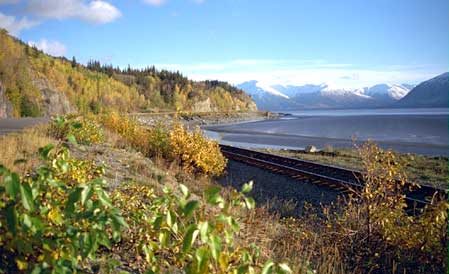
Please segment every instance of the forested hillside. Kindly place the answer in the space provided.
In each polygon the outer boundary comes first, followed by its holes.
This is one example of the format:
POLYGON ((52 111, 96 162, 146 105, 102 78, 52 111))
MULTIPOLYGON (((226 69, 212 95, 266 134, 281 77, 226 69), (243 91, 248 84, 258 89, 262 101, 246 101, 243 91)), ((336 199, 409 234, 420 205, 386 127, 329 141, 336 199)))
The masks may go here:
POLYGON ((122 112, 139 111, 181 110, 190 111, 234 111, 255 110, 255 105, 249 96, 242 91, 233 87, 226 83, 216 81, 194 82, 183 76, 178 72, 160 71, 153 67, 140 70, 128 68, 123 70, 109 66, 104 66, 96 61, 89 62, 87 66, 79 65, 75 59, 55 58, 10 36, 6 31, 0 29, 0 117, 49 116, 53 114, 62 114, 76 111, 97 113, 107 110, 114 110, 122 112))

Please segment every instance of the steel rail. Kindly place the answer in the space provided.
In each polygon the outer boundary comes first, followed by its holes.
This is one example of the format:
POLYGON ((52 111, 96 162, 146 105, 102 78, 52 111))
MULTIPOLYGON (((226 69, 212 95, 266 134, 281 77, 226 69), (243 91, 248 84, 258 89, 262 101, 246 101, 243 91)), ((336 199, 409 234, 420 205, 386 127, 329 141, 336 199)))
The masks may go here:
MULTIPOLYGON (((221 151, 227 158, 242 162, 265 169, 269 170, 275 173, 282 174, 307 183, 312 183, 321 186, 326 186, 344 193, 348 193, 351 189, 360 190, 364 187, 363 177, 363 173, 357 171, 329 165, 318 164, 318 163, 286 157, 225 145, 220 145, 221 151)), ((416 191, 406 191, 406 200, 411 203, 416 203, 422 205, 429 204, 432 197, 436 192, 438 195, 444 194, 447 198, 447 190, 425 185, 421 185, 416 191)))

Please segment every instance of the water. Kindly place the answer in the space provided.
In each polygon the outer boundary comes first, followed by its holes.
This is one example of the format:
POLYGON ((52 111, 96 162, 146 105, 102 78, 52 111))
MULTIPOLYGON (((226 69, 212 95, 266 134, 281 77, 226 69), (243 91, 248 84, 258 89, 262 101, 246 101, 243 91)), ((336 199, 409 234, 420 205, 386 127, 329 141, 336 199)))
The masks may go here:
POLYGON ((287 111, 282 113, 287 113, 292 115, 301 117, 308 116, 357 116, 380 115, 387 115, 385 116, 397 115, 449 115, 449 109, 445 108, 402 108, 398 109, 390 108, 383 109, 379 108, 377 109, 337 109, 331 110, 327 109, 323 110, 320 109, 312 110, 287 111))
POLYGON ((209 136, 218 140, 223 143, 249 147, 291 148, 302 149, 309 145, 313 145, 320 149, 329 146, 340 148, 352 148, 355 142, 362 142, 368 140, 375 140, 381 147, 406 152, 410 152, 431 155, 449 155, 448 146, 449 142, 448 125, 449 109, 368 109, 358 110, 350 109, 348 110, 310 110, 283 112, 291 114, 281 119, 225 125, 219 125, 206 127, 209 136))

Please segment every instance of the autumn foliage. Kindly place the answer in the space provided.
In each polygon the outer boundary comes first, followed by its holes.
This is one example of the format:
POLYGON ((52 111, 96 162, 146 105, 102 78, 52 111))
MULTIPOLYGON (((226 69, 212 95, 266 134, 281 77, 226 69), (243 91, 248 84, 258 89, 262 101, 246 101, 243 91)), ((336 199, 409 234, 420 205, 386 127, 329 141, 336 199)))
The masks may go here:
POLYGON ((103 115, 101 120, 105 127, 120 135, 130 146, 148 156, 159 156, 169 161, 178 161, 186 171, 197 172, 212 175, 219 175, 223 172, 226 165, 226 158, 222 155, 217 142, 209 139, 198 129, 192 132, 188 131, 184 126, 179 123, 175 123, 172 127, 165 126, 161 124, 146 128, 140 125, 137 120, 115 113, 103 115))

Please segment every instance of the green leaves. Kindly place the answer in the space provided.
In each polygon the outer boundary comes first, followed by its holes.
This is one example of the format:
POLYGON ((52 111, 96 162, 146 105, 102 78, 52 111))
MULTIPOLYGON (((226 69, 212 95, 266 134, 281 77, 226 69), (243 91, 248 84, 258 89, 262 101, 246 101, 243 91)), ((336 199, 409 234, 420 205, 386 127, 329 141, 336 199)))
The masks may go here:
POLYGON ((194 211, 199 207, 199 202, 194 200, 193 201, 189 201, 184 207, 183 212, 186 217, 187 217, 191 216, 194 211))
POLYGON ((107 194, 103 188, 104 182, 99 178, 95 178, 102 174, 97 167, 78 160, 70 159, 68 150, 62 147, 54 153, 50 153, 53 147, 49 145, 38 150, 44 163, 38 168, 33 176, 22 178, 0 165, 0 186, 0 214, 6 222, 0 225, 0 245, 7 244, 8 248, 3 250, 7 258, 12 258, 23 271, 38 273, 44 269, 53 269, 55 273, 72 273, 78 269, 79 258, 93 258, 99 246, 111 247, 111 233, 116 240, 127 224, 120 211, 113 206, 107 194), (95 179, 80 184, 72 179, 80 174, 85 174, 89 172, 95 179), (95 171, 86 170, 93 167, 95 171))
POLYGON ((39 151, 39 155, 42 160, 48 160, 49 158, 50 151, 55 147, 53 146, 55 145, 49 144, 44 147, 39 148, 38 153, 39 151))
POLYGON ((191 225, 187 230, 186 234, 184 236, 182 251, 185 253, 189 251, 194 243, 199 233, 199 231, 196 225, 191 225))
POLYGON ((9 173, 8 171, 7 175, 4 176, 4 178, 3 182, 5 186, 5 190, 12 200, 15 200, 18 193, 19 193, 20 189, 20 179, 17 173, 9 173))
POLYGON ((219 194, 221 190, 221 188, 217 186, 211 186, 204 192, 205 198, 208 203, 212 205, 217 205, 221 208, 225 207, 224 206, 224 200, 219 194))
POLYGON ((253 187, 253 181, 248 181, 250 182, 246 183, 242 186, 241 193, 246 194, 252 191, 253 187))
POLYGON ((90 185, 88 185, 84 187, 81 192, 81 205, 85 205, 88 200, 92 197, 93 193, 93 187, 90 185))
POLYGON ((190 193, 187 187, 183 184, 179 184, 180 189, 184 197, 182 198, 187 199, 190 197, 190 193))
POLYGON ((25 182, 25 183, 20 184, 20 191, 22 203, 25 209, 26 209, 29 211, 33 211, 34 209, 34 204, 31 189, 29 184, 25 182))
POLYGON ((106 192, 101 188, 96 188, 95 191, 96 195, 97 193, 98 198, 102 204, 103 206, 108 207, 113 207, 110 199, 106 192))
POLYGON ((72 144, 76 146, 77 144, 78 146, 78 143, 75 136, 74 135, 70 133, 71 134, 68 134, 66 138, 67 138, 67 142, 68 141, 72 144))
POLYGON ((14 204, 10 204, 12 205, 7 206, 6 210, 6 214, 7 226, 9 230, 14 235, 16 235, 17 231, 17 227, 18 223, 17 218, 17 213, 14 204))
POLYGON ((71 215, 74 211, 75 207, 75 203, 79 201, 81 197, 82 188, 77 188, 71 192, 68 197, 68 199, 66 203, 66 208, 65 210, 66 214, 71 215))

